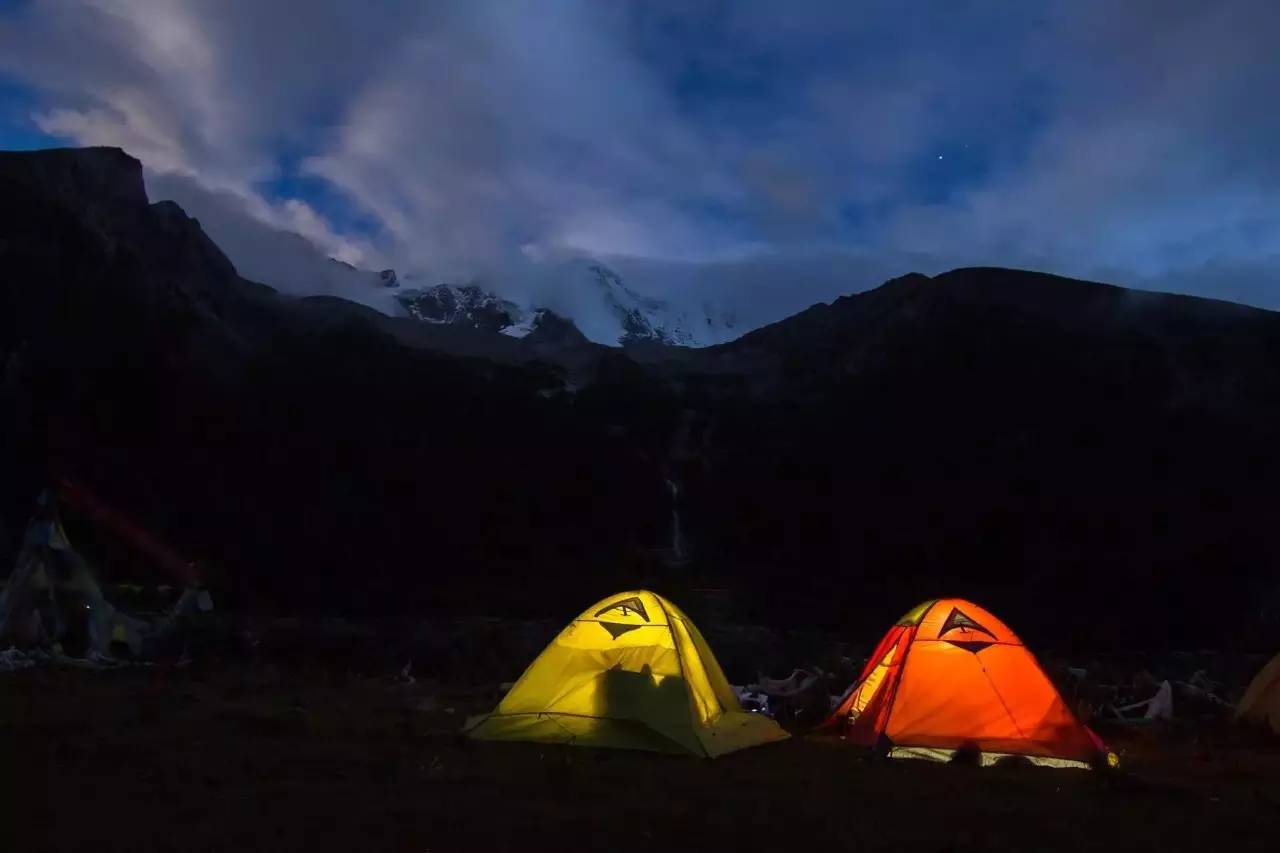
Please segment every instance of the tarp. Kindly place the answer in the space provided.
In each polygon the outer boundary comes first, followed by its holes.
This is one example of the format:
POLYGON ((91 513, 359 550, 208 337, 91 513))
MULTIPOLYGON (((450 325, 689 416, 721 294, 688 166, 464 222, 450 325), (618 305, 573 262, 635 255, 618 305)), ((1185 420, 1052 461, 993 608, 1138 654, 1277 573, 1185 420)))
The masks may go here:
POLYGON ((1174 719, 1173 706, 1173 689, 1170 681, 1166 680, 1160 683, 1155 694, 1151 698, 1113 709, 1119 721, 1127 723, 1139 722, 1168 721, 1174 719), (1126 717, 1127 712, 1143 709, 1143 717, 1137 719, 1126 717))
POLYGON ((630 591, 597 602, 572 621, 535 660, 491 714, 468 721, 466 730, 470 737, 486 740, 523 740, 682 753, 711 757, 788 737, 777 724, 762 715, 745 712, 698 629, 673 603, 649 591, 630 591))
POLYGON ((823 728, 841 733, 854 743, 887 748, 890 754, 913 755, 923 749, 938 754, 961 749, 1000 755, 1017 755, 1089 765, 1105 753, 1101 741, 1077 720, 1027 648, 1005 624, 984 608, 960 599, 938 599, 916 607, 891 628, 874 651, 858 681, 851 687, 823 728))

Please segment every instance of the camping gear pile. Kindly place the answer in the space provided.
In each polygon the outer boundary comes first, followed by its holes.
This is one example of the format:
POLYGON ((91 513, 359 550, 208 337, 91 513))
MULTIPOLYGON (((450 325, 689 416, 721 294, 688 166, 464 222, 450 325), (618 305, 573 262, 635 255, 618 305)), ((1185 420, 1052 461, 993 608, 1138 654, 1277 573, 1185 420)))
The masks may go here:
POLYGON ((758 673, 756 682, 746 686, 740 693, 740 697, 756 704, 758 710, 774 718, 801 724, 812 724, 826 718, 831 709, 829 686, 834 677, 817 667, 811 669, 796 669, 784 679, 772 679, 758 673))
POLYGON ((1114 730, 1158 729, 1165 736, 1197 737, 1200 733, 1227 725, 1238 716, 1236 712, 1247 683, 1256 676, 1265 659, 1243 651, 1204 651, 1155 653, 1124 651, 1077 661, 1075 666, 1056 665, 1050 670, 1069 705, 1082 718, 1114 730))

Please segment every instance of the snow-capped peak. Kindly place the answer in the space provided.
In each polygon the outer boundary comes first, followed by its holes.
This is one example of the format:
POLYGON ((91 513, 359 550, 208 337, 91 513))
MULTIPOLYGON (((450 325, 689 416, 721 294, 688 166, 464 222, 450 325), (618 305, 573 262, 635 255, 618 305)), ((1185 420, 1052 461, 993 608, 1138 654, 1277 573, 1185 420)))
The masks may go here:
POLYGON ((625 285, 617 273, 597 262, 588 262, 587 269, 601 292, 605 305, 620 323, 620 334, 614 343, 655 342, 672 345, 689 346, 703 346, 718 342, 734 327, 731 318, 715 317, 707 306, 699 306, 699 310, 681 309, 666 300, 643 296, 625 285))
POLYGON ((534 312, 482 289, 478 284, 455 285, 444 283, 424 289, 402 289, 397 298, 410 317, 428 323, 470 326, 483 330, 510 334, 520 338, 532 329, 534 312))
MULTIPOLYGON (((245 277, 271 286, 282 294, 294 297, 325 295, 360 303, 389 316, 408 316, 427 323, 465 325, 518 337, 528 335, 550 316, 572 323, 589 340, 611 346, 640 342, 701 346, 723 342, 737 335, 732 318, 683 298, 690 288, 676 288, 667 299, 655 298, 625 283, 616 272, 593 258, 553 251, 524 253, 523 261, 490 269, 481 281, 462 284, 439 283, 447 278, 364 268, 332 258, 305 237, 258 220, 231 194, 208 191, 192 180, 170 175, 151 175, 147 182, 155 198, 176 200, 195 217, 245 277)), ((656 284, 662 275, 644 277, 649 284, 656 284)))
MULTIPOLYGON (((502 282, 513 290, 528 284, 529 295, 520 301, 498 295, 475 282, 462 285, 443 283, 427 287, 406 286, 396 297, 409 317, 425 322, 468 326, 520 338, 530 334, 549 316, 571 320, 591 341, 612 346, 644 342, 686 346, 702 346, 723 341, 732 335, 733 319, 714 315, 708 308, 680 309, 665 300, 644 296, 624 284, 620 276, 603 264, 586 258, 544 265, 535 270, 530 281, 502 282)), ((402 283, 409 286, 416 276, 402 278, 402 283)))

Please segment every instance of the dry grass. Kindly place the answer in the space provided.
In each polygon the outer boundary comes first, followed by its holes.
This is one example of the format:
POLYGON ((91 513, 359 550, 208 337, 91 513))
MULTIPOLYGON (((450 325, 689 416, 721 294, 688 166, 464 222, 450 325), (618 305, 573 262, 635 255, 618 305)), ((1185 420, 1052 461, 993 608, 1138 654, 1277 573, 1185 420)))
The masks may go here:
POLYGON ((0 677, 0 756, 4 831, 16 850, 411 850, 500 849, 654 850, 656 845, 734 849, 966 850, 1199 849, 1274 850, 1280 848, 1280 750, 1226 741, 1220 746, 1143 735, 1125 745, 1127 772, 1114 776, 1030 768, 981 770, 904 761, 870 765, 839 741, 804 737, 710 761, 632 753, 469 743, 455 734, 466 713, 481 710, 488 700, 472 692, 397 687, 383 681, 352 679, 340 684, 263 667, 199 671, 150 669, 112 672, 36 671, 0 677))

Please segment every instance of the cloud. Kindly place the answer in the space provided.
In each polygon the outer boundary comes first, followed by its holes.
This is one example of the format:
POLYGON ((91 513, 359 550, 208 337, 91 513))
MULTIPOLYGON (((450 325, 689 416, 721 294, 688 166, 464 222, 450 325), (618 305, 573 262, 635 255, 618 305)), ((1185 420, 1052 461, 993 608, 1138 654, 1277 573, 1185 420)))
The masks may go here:
POLYGON ((365 210, 380 217, 414 265, 487 256, 529 242, 576 246, 584 250, 713 255, 727 250, 736 241, 731 228, 702 221, 682 206, 724 194, 723 166, 642 67, 616 46, 611 34, 617 23, 597 2, 497 3, 482 0, 444 9, 432 27, 395 47, 395 75, 375 80, 355 93, 328 150, 306 161, 303 167, 346 191, 365 210))
MULTIPOLYGON (((336 255, 354 256, 351 241, 338 236, 323 218, 299 199, 275 198, 260 189, 281 174, 281 153, 307 136, 307 113, 318 106, 324 81, 299 72, 319 57, 300 48, 303 41, 286 39, 272 46, 261 28, 287 24, 297 30, 282 8, 236 0, 197 3, 175 0, 34 0, 0 23, 0 68, 42 90, 49 107, 35 111, 31 120, 48 135, 80 144, 115 145, 141 158, 152 172, 195 177, 204 187, 238 196, 248 212, 275 226, 295 227, 336 255), (281 88, 280 79, 298 84, 281 88), (274 66, 272 57, 289 59, 274 66)), ((328 39, 308 40, 313 48, 339 48, 335 28, 328 39)))
MULTIPOLYGON (((986 262, 1035 263, 1080 276, 1108 268, 1157 284, 1166 275, 1186 285, 1193 270, 1207 275, 1195 289, 1218 296, 1214 279, 1207 276, 1223 253, 1244 262, 1273 256, 1280 236, 1279 163, 1273 153, 1280 138, 1280 120, 1258 100, 1261 92, 1280 90, 1280 66, 1270 60, 1280 28, 1280 8, 1270 3, 1238 2, 1221 4, 1083 4, 1056 20, 1054 52, 1043 60, 1056 70, 1069 57, 1072 63, 1058 79, 1053 109, 1028 146, 1025 158, 1001 165, 982 183, 960 192, 942 204, 900 206, 889 219, 881 239, 891 246, 972 257, 980 252, 986 262), (1085 27, 1080 14, 1089 22, 1106 17, 1106 27, 1085 27)), ((1263 302, 1280 305, 1280 292, 1272 292, 1263 302)))
POLYGON ((709 317, 731 317, 736 333, 742 333, 798 312, 818 302, 831 301, 834 297, 864 291, 911 270, 931 275, 946 271, 945 263, 934 257, 903 254, 822 251, 802 252, 792 250, 784 252, 764 251, 743 258, 694 263, 665 261, 641 257, 608 257, 606 262, 626 281, 646 282, 648 292, 687 310, 703 309, 709 317))
MULTIPOLYGON (((280 292, 294 296, 326 295, 342 297, 392 315, 401 313, 395 297, 396 291, 385 287, 376 273, 352 268, 334 260, 319 249, 315 232, 314 214, 308 210, 263 211, 258 217, 247 213, 257 202, 224 190, 210 190, 188 175, 148 172, 146 176, 148 195, 154 200, 165 199, 175 201, 187 211, 196 211, 202 228, 234 263, 239 274, 251 280, 269 284, 280 292), (271 225, 271 219, 282 219, 282 225, 271 225)), ((350 250, 359 255, 362 248, 355 246, 350 250)))
POLYGON ((1280 34, 1280 6, 1269 0, 1003 3, 949 0, 779 3, 769 0, 598 3, 591 0, 444 0, 432 4, 315 0, 299 15, 296 4, 258 0, 32 0, 0 16, 0 71, 38 89, 32 120, 47 133, 73 142, 120 145, 143 159, 154 175, 181 175, 274 229, 296 230, 326 253, 357 263, 419 269, 439 278, 528 269, 521 247, 624 257, 644 290, 711 286, 773 311, 855 289, 870 269, 896 275, 915 262, 926 272, 969 263, 1019 265, 1280 306, 1280 119, 1265 95, 1280 89, 1274 46, 1280 34))

